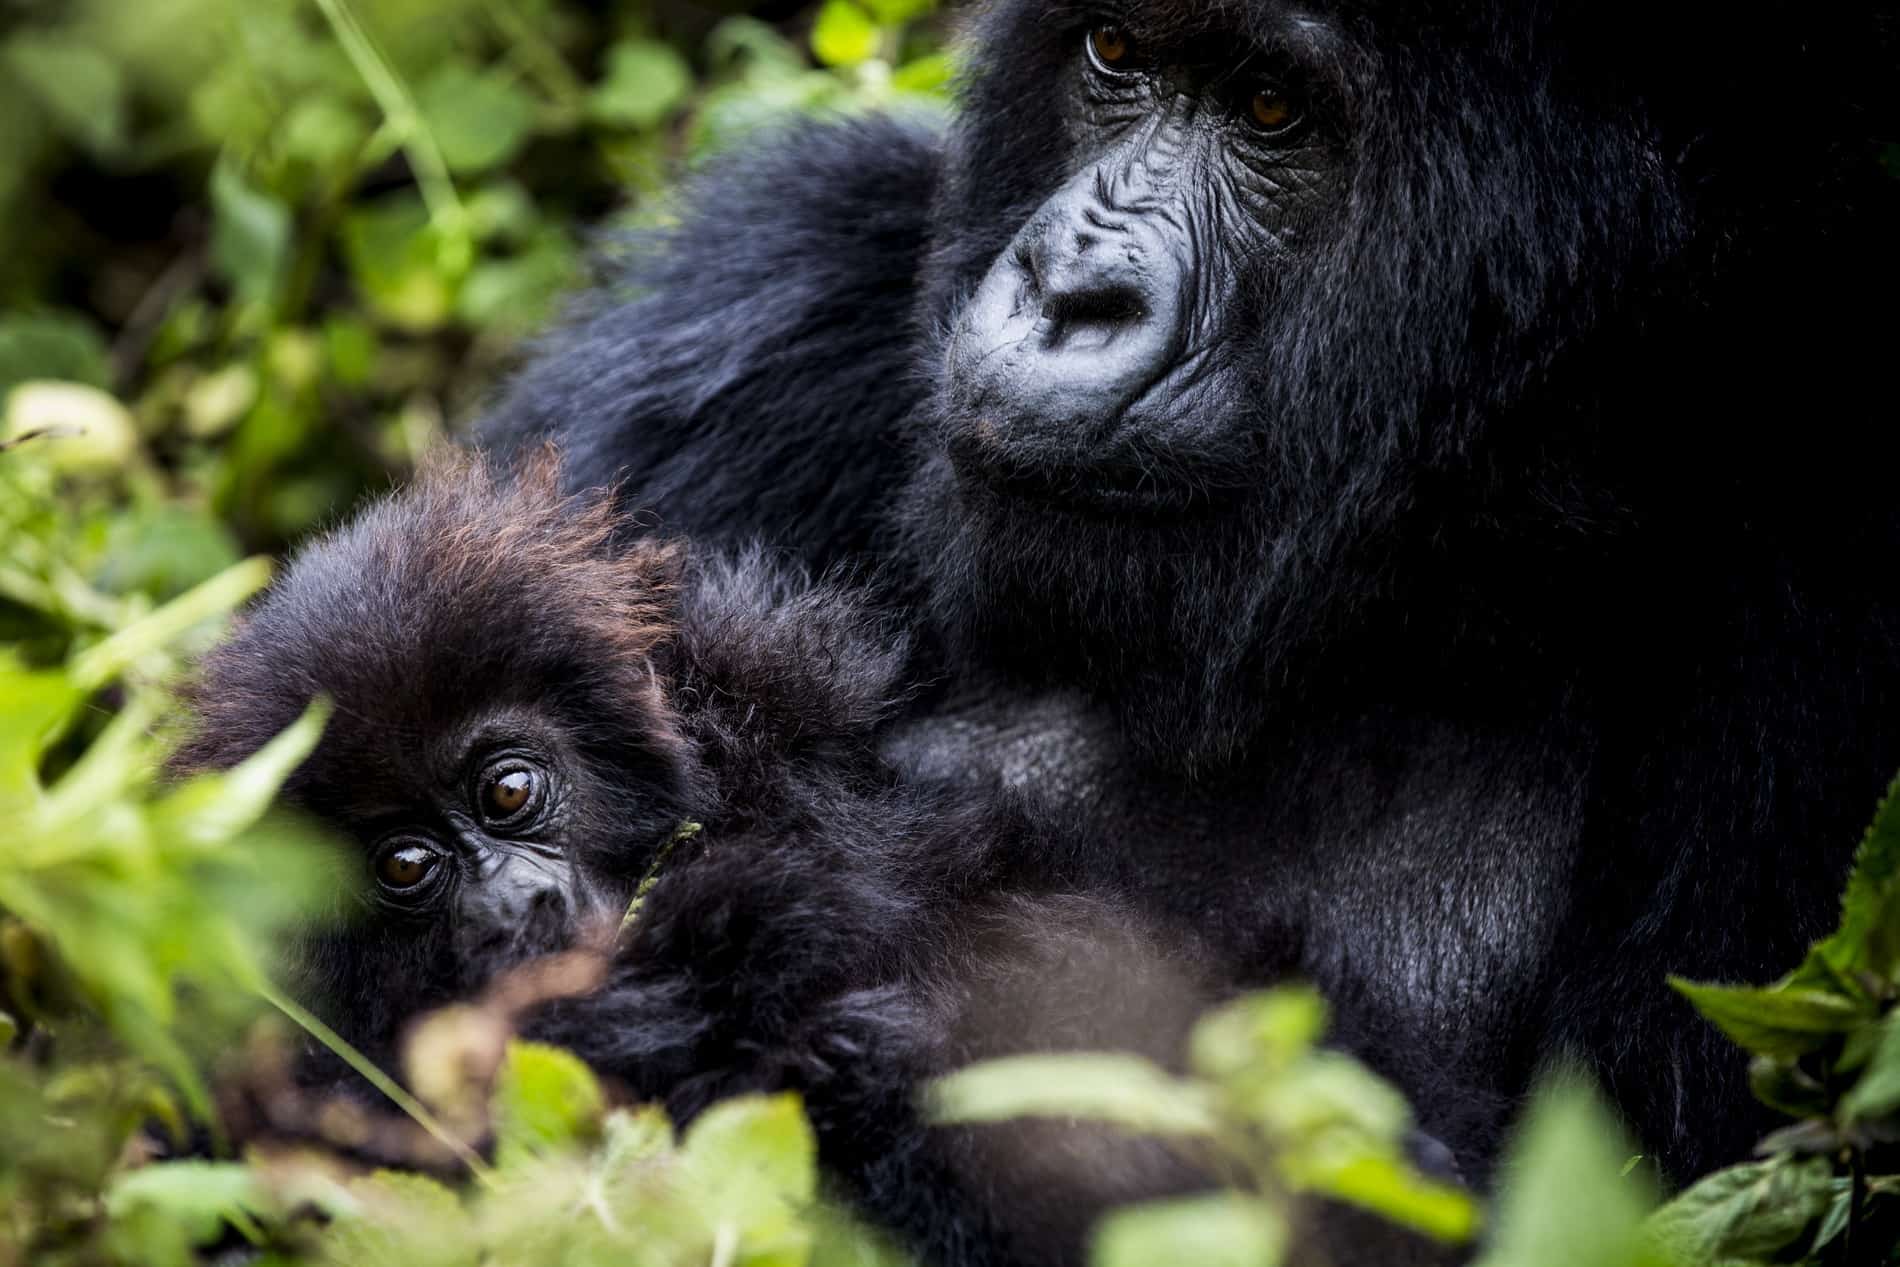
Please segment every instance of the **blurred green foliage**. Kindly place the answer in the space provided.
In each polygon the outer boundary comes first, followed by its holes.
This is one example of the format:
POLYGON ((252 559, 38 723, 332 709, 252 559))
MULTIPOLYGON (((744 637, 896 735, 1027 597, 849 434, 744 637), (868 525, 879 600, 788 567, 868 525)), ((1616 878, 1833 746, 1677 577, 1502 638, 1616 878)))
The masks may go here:
MULTIPOLYGON (((801 111, 939 105, 950 74, 928 0, 831 0, 768 23, 738 5, 510 0, 12 0, 0 6, 0 374, 0 400, 21 383, 56 381, 104 389, 125 407, 120 437, 169 482, 169 500, 209 509, 213 531, 249 549, 277 550, 404 468, 454 420, 471 415, 524 336, 548 320, 561 293, 583 280, 587 231, 665 218, 664 185, 682 166, 801 111)), ((43 399, 27 416, 8 410, 9 434, 57 420, 43 399)))
MULTIPOLYGON (((232 1151, 214 1087, 249 1076, 300 1009, 269 983, 289 931, 337 892, 321 842, 267 810, 277 784, 319 733, 321 706, 243 768, 174 785, 160 777, 178 722, 167 686, 270 570, 265 559, 389 480, 480 403, 521 342, 583 277, 592 229, 665 223, 667 183, 684 166, 803 111, 940 107, 952 74, 932 0, 822 0, 807 5, 611 0, 0 0, 0 802, 0 1266, 109 1263, 444 1264, 539 1262, 881 1267, 898 1259, 819 1200, 810 1128, 791 1098, 749 1098, 714 1108, 682 1135, 654 1109, 620 1106, 567 1054, 511 1043, 486 1079, 460 1074, 466 1014, 439 1017, 405 1105, 463 1160, 455 1184, 413 1173, 362 1174, 319 1152, 232 1151)), ((1553 1082, 1527 1118, 1489 1218, 1482 1267, 1734 1267, 1887 1262, 1877 1231, 1900 1198, 1899 811, 1891 800, 1864 849, 1841 930, 1788 979, 1764 990, 1683 987, 1755 1060, 1757 1091, 1799 1120, 1766 1143, 1763 1160, 1707 1178, 1655 1213, 1655 1186, 1594 1096, 1578 1082, 1553 1082)), ((1228 1191, 1115 1213, 1096 1242, 1101 1267, 1175 1261, 1267 1267, 1283 1258, 1299 1198, 1343 1199, 1452 1242, 1473 1236, 1480 1216, 1469 1196, 1415 1173, 1401 1147, 1410 1116, 1396 1092, 1317 1043, 1324 1014, 1310 992, 1287 990, 1235 1002, 1199 1027, 1182 1076, 1122 1056, 1038 1059, 967 1071, 937 1088, 939 1111, 968 1120, 1054 1112, 1167 1136, 1233 1177, 1228 1191)))

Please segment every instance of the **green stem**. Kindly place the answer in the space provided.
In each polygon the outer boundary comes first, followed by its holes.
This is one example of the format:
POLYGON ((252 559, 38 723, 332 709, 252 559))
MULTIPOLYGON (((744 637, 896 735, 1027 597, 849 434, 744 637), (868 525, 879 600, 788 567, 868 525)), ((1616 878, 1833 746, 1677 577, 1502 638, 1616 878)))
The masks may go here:
POLYGON ((322 1021, 267 981, 258 981, 255 987, 263 998, 341 1059, 461 1161, 482 1183, 492 1183, 492 1171, 467 1143, 457 1137, 419 1100, 404 1089, 322 1021))
POLYGON ((314 0, 389 123, 399 134, 432 222, 447 242, 466 244, 467 232, 466 212, 456 190, 447 165, 408 88, 345 0, 314 0))

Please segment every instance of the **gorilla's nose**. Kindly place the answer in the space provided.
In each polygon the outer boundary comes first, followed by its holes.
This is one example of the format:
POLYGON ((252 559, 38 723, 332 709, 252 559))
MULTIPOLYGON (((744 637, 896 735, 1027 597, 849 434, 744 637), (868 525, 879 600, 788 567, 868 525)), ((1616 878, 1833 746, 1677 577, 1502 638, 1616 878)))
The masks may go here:
POLYGON ((1028 290, 1039 302, 1044 350, 1050 353, 1100 351, 1118 345, 1139 344, 1143 331, 1154 329, 1136 248, 1107 243, 1090 230, 1072 234, 1046 234, 1043 245, 1022 253, 1028 290))
POLYGON ((1182 337, 1181 272, 1170 251, 1137 217, 1109 210, 1086 191, 1053 199, 998 258, 960 319, 949 369, 953 391, 969 410, 1000 430, 1085 441, 1102 433, 1172 364, 1182 337))

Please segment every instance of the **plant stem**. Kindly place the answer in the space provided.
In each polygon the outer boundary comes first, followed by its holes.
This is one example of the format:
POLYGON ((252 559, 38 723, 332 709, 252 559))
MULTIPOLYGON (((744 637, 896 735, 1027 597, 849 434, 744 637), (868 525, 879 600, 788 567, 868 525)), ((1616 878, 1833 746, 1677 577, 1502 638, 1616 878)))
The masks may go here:
POLYGON ((255 986, 263 998, 341 1059, 461 1161, 482 1183, 492 1183, 492 1171, 466 1142, 457 1137, 414 1096, 404 1089, 322 1021, 267 981, 258 981, 255 986))

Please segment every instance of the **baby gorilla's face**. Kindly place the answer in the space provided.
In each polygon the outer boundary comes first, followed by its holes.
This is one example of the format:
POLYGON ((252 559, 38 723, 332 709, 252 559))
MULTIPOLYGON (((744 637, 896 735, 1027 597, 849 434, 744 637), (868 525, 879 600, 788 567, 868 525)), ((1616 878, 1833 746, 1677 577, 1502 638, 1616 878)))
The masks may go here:
POLYGON ((344 786, 324 788, 320 798, 333 806, 345 799, 355 802, 341 815, 365 847, 367 895, 382 917, 416 925, 441 924, 451 931, 455 957, 473 964, 558 949, 571 939, 579 922, 607 912, 615 898, 610 858, 595 858, 591 869, 583 864, 588 852, 573 830, 588 819, 589 777, 553 728, 512 709, 457 729, 416 753, 393 795, 364 792, 397 780, 348 778, 344 786))
POLYGON ((694 757, 667 696, 664 651, 675 630, 680 553, 662 541, 616 539, 621 524, 604 495, 565 495, 549 461, 504 474, 467 455, 442 460, 411 485, 305 549, 227 641, 205 659, 192 695, 199 727, 176 761, 179 769, 226 768, 256 750, 320 695, 335 706, 317 749, 284 785, 285 800, 327 822, 347 841, 354 878, 341 903, 348 917, 311 937, 300 960, 303 993, 349 1039, 384 1049, 409 1016, 474 993, 503 969, 573 944, 595 923, 607 927, 694 799, 694 757))

